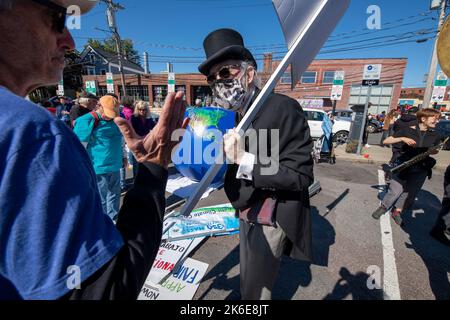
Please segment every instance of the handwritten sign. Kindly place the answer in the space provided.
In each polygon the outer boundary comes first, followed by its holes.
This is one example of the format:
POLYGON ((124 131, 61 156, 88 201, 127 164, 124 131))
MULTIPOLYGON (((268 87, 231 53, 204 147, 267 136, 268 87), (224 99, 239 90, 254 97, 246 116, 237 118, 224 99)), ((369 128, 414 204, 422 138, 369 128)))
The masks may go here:
POLYGON ((144 284, 138 297, 138 300, 192 300, 193 297, 198 288, 200 283, 207 271, 209 265, 205 263, 197 261, 188 257, 176 273, 174 273, 161 284, 156 284, 148 280, 144 284))

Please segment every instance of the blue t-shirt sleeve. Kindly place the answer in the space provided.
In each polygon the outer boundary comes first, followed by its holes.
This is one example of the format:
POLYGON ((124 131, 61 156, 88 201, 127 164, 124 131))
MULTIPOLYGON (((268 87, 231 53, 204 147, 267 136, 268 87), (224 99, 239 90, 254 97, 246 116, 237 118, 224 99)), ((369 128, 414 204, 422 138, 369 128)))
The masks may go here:
POLYGON ((8 280, 15 288, 20 296, 25 299, 58 299, 74 288, 68 284, 82 283, 114 257, 123 245, 123 239, 109 218, 103 213, 94 173, 87 154, 76 138, 67 129, 67 134, 50 136, 25 145, 7 159, 6 168, 0 180, 0 207, 2 211, 0 218, 0 276, 8 280))
POLYGON ((77 136, 81 142, 89 142, 90 138, 91 135, 94 128, 95 120, 94 118, 90 113, 79 118, 75 121, 74 130, 74 132, 77 136))

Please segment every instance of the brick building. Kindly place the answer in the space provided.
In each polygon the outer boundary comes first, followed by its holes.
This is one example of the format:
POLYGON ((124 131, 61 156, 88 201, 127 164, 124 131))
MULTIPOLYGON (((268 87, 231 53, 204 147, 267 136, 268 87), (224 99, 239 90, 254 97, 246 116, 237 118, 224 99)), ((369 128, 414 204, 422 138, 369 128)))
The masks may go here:
MULTIPOLYGON (((291 80, 290 69, 285 73, 276 89, 276 92, 282 93, 302 101, 304 106, 308 104, 309 101, 322 100, 324 109, 332 109, 332 102, 330 98, 333 79, 336 71, 345 71, 345 80, 342 100, 337 102, 337 109, 346 109, 356 104, 363 104, 366 102, 367 88, 362 86, 362 82, 364 66, 368 64, 382 64, 382 72, 379 86, 373 87, 371 100, 372 106, 368 112, 375 113, 380 113, 397 107, 398 102, 402 88, 402 84, 407 63, 407 58, 382 58, 378 59, 337 59, 315 60, 303 75, 299 83, 295 86, 294 91, 291 91, 291 80)), ((264 62, 264 71, 269 72, 278 66, 279 61, 271 61, 270 55, 266 55, 264 62)))
MULTIPOLYGON (((330 98, 333 79, 335 71, 345 71, 345 80, 343 96, 342 100, 337 102, 337 109, 347 108, 355 104, 366 103, 367 87, 361 87, 364 65, 371 64, 383 64, 380 86, 373 87, 371 100, 372 105, 370 113, 378 113, 396 107, 399 99, 407 61, 406 57, 397 59, 343 59, 315 60, 303 75, 300 81, 291 92, 291 78, 289 70, 285 73, 274 91, 293 97, 301 101, 302 106, 307 107, 311 101, 318 102, 325 109, 329 109, 333 106, 330 98)), ((167 74, 162 74, 126 75, 126 86, 127 94, 148 101, 152 104, 161 104, 167 94, 167 74)), ((211 96, 211 91, 204 76, 198 73, 187 73, 183 74, 176 74, 176 90, 185 91, 187 103, 192 105, 197 98, 204 100, 211 96)), ((272 61, 272 54, 265 54, 263 65, 258 67, 263 82, 267 80, 280 61, 272 61)), ((103 96, 106 92, 106 81, 105 76, 83 76, 83 81, 96 80, 98 84, 98 94, 103 96)), ((120 76, 114 74, 115 92, 121 93, 120 76)))

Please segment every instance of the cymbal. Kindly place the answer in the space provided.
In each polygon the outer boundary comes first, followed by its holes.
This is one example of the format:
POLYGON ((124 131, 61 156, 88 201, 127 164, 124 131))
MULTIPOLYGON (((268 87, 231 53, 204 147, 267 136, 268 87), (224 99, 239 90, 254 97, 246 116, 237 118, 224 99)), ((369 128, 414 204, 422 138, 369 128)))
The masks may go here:
POLYGON ((438 57, 440 65, 442 69, 447 76, 450 76, 450 15, 446 20, 442 29, 439 36, 437 47, 438 57))

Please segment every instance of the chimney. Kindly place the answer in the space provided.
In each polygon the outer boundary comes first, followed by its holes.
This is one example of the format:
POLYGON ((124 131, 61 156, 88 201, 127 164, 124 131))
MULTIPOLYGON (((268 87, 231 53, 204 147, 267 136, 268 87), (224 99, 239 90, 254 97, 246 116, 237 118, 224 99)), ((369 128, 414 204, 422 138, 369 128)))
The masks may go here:
POLYGON ((148 52, 144 52, 143 55, 143 60, 144 70, 145 74, 148 74, 149 72, 149 59, 148 52))
POLYGON ((264 62, 264 70, 263 68, 264 73, 268 74, 272 74, 273 68, 272 69, 273 61, 273 54, 271 53, 265 53, 264 56, 263 60, 264 62))

